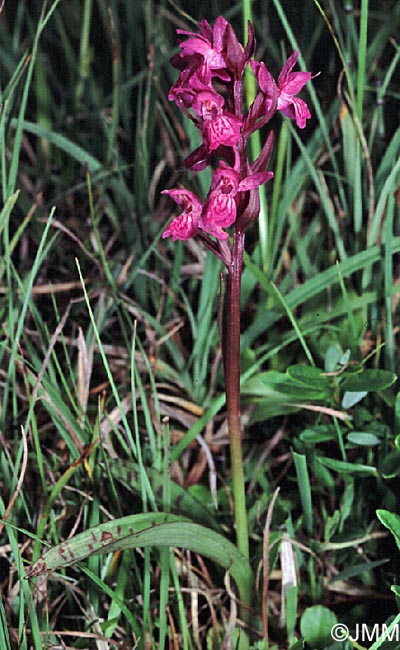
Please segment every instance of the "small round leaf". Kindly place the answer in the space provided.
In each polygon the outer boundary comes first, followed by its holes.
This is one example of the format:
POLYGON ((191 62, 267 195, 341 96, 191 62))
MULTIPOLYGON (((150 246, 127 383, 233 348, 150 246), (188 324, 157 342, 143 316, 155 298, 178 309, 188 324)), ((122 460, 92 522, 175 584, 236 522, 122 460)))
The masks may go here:
POLYGON ((326 607, 319 605, 318 605, 307 608, 304 612, 301 618, 300 626, 301 634, 309 645, 317 650, 325 648, 332 642, 331 631, 334 626, 337 622, 337 619, 334 613, 326 607))

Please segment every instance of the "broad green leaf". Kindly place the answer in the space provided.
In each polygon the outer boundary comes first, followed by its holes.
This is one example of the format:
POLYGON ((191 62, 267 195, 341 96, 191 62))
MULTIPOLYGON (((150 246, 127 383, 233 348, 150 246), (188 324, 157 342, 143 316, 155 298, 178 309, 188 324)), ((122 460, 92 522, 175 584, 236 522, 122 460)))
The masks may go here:
POLYGON ((243 383, 241 390, 242 396, 257 404, 257 405, 251 416, 251 422, 263 420, 280 415, 296 412, 300 409, 299 403, 310 402, 325 402, 329 396, 329 390, 326 390, 324 386, 318 387, 298 383, 285 373, 274 371, 267 371, 254 375, 243 383))
POLYGON ((344 409, 348 409, 352 407, 361 401, 368 393, 367 391, 345 391, 342 401, 342 406, 344 409))
POLYGON ((337 439, 337 434, 333 426, 329 425, 317 425, 314 427, 303 430, 299 436, 300 440, 307 443, 311 444, 315 444, 328 441, 337 439))
POLYGON ((372 391, 380 391, 392 385, 396 380, 396 375, 389 371, 377 369, 367 369, 362 372, 347 378, 342 381, 341 386, 344 390, 354 392, 365 391, 369 392, 372 391))
POLYGON ((277 416, 292 414, 301 410, 299 406, 292 405, 288 402, 283 402, 275 401, 272 399, 266 399, 258 402, 250 417, 249 424, 252 424, 256 422, 261 422, 277 416))
POLYGON ((131 548, 156 547, 178 547, 185 548, 209 558, 224 569, 228 571, 236 582, 241 595, 249 590, 252 582, 252 572, 248 562, 231 542, 220 534, 180 516, 163 513, 143 513, 113 520, 89 529, 47 550, 40 559, 27 570, 27 576, 32 577, 80 562, 89 556, 131 548))
POLYGON ((316 461, 329 468, 340 473, 365 473, 375 475, 377 475, 377 470, 375 467, 367 465, 347 462, 329 458, 322 457, 318 457, 316 461))
POLYGON ((328 390, 330 382, 329 377, 323 374, 323 370, 312 366, 302 365, 291 365, 287 370, 287 374, 294 381, 311 388, 316 388, 322 390, 328 390))
POLYGON ((337 621, 336 615, 332 611, 325 607, 320 605, 316 605, 306 609, 301 617, 300 626, 301 633, 307 643, 313 648, 317 649, 324 648, 332 642, 331 632, 332 628, 336 625, 337 621))
POLYGON ((381 473, 384 478, 394 478, 400 474, 400 452, 396 449, 389 452, 383 459, 381 464, 379 468, 381 473))
POLYGON ((333 372, 337 369, 343 354, 342 350, 341 350, 339 345, 332 345, 331 343, 325 353, 324 366, 326 372, 333 372))
POLYGON ((377 436, 371 433, 365 432, 353 431, 347 435, 347 441, 355 445, 366 446, 373 446, 378 445, 382 442, 377 436))
POLYGON ((383 509, 377 509, 376 514, 381 523, 391 532, 395 539, 397 545, 400 551, 400 516, 387 510, 383 509))
POLYGON ((297 401, 305 399, 325 399, 327 394, 325 386, 311 386, 301 385, 286 374, 275 371, 267 371, 253 376, 244 383, 242 387, 242 394, 252 394, 262 397, 269 396, 273 396, 281 400, 292 398, 297 401))

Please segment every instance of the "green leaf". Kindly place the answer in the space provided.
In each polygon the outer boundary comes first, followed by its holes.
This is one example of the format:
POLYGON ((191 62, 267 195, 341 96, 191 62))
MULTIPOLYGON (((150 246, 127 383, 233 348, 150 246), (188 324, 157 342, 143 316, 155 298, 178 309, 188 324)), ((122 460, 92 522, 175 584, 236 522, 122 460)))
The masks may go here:
POLYGON ((362 372, 350 377, 345 378, 341 384, 341 387, 347 391, 356 392, 364 391, 368 392, 375 391, 380 391, 392 385, 396 380, 396 375, 389 371, 378 369, 367 369, 362 372))
POLYGON ((295 466, 297 478, 297 482, 300 493, 300 495, 306 528, 309 534, 311 535, 313 530, 313 516, 311 492, 310 480, 307 465, 306 456, 293 451, 292 454, 295 466))
POLYGON ((377 469, 373 466, 365 465, 356 463, 352 463, 329 458, 322 457, 318 457, 317 461, 328 468, 341 473, 365 473, 375 475, 377 475, 377 469))
POLYGON ((285 373, 274 371, 267 371, 253 376, 244 382, 241 389, 242 395, 252 402, 256 402, 257 406, 251 417, 252 422, 276 416, 277 415, 295 412, 300 409, 299 403, 308 402, 325 402, 330 396, 329 385, 309 385, 303 384, 294 380, 285 373))
POLYGON ((194 523, 183 517, 158 512, 133 515, 113 520, 89 529, 47 550, 40 559, 28 569, 27 576, 32 577, 77 563, 93 555, 140 547, 178 547, 185 548, 209 558, 229 572, 238 585, 240 595, 249 589, 252 582, 252 572, 248 562, 232 543, 220 534, 203 526, 194 523))
MULTIPOLYGON (((71 141, 61 134, 53 131, 39 124, 28 121, 24 121, 23 126, 24 131, 32 134, 52 144, 64 152, 79 163, 87 165, 90 172, 97 172, 101 170, 102 166, 98 160, 87 151, 78 145, 71 141)), ((17 125, 17 121, 14 117, 11 121, 11 126, 16 127, 17 125)))
POLYGON ((375 568, 380 566, 388 562, 390 560, 385 558, 385 559, 357 564, 352 566, 348 567, 339 573, 334 576, 331 581, 332 583, 336 581, 345 580, 359 575, 370 571, 375 568))
POLYGON ((329 425, 317 425, 314 427, 303 430, 299 436, 300 440, 307 443, 312 444, 316 444, 328 441, 337 439, 337 434, 333 426, 329 425))
POLYGON ((371 433, 363 432, 353 431, 347 435, 347 441, 355 445, 366 446, 373 446, 378 445, 382 442, 377 436, 371 433))
POLYGON ((325 520, 324 533, 324 541, 328 541, 334 536, 337 531, 338 527, 340 523, 340 513, 337 509, 332 516, 328 516, 325 520))
POLYGON ((252 376, 242 384, 241 391, 242 396, 247 398, 250 402, 256 402, 257 405, 251 417, 251 422, 263 420, 280 415, 296 412, 300 409, 299 403, 313 401, 324 402, 330 397, 329 386, 306 385, 295 381, 285 373, 274 371, 266 371, 252 376))
POLYGON ((301 617, 300 626, 301 633, 307 643, 314 649, 324 648, 332 641, 331 632, 333 626, 337 623, 337 619, 334 613, 326 607, 320 605, 316 605, 306 609, 301 617))
POLYGON ((400 433, 400 391, 399 391, 396 396, 395 400, 394 409, 394 422, 395 432, 396 434, 400 433))
POLYGON ((286 615, 286 627, 287 635, 289 639, 293 636, 293 632, 295 627, 297 615, 298 597, 298 585, 290 585, 285 593, 286 615))
POLYGON ((289 650, 301 650, 304 648, 305 640, 303 639, 301 639, 297 641, 292 645, 290 646, 289 650))
POLYGON ((396 449, 386 454, 379 468, 381 473, 383 477, 387 479, 397 477, 400 473, 400 452, 396 449))
POLYGON ((301 384, 291 378, 288 374, 275 371, 267 371, 254 376, 245 382, 242 387, 242 394, 254 394, 260 396, 274 396, 281 400, 281 401, 291 399, 298 401, 306 399, 326 399, 328 394, 326 385, 311 385, 301 384))
POLYGON ((325 353, 324 366, 326 372, 333 372, 337 369, 343 354, 342 349, 341 351, 340 346, 331 344, 328 348, 325 353))
POLYGON ((391 532, 395 539, 397 545, 400 551, 400 516, 387 510, 383 509, 376 510, 376 514, 381 523, 391 532))
POLYGON ((11 644, 8 630, 9 628, 7 619, 3 604, 3 600, 0 598, 0 643, 1 643, 0 647, 5 650, 11 650, 11 644))
POLYGON ((348 409, 352 407, 358 403, 368 394, 367 391, 345 391, 342 401, 342 406, 344 409, 348 409))
POLYGON ((317 388, 324 391, 328 390, 330 382, 329 378, 323 374, 324 371, 318 368, 312 366, 302 365, 291 365, 287 370, 288 376, 296 382, 304 385, 308 387, 317 388))

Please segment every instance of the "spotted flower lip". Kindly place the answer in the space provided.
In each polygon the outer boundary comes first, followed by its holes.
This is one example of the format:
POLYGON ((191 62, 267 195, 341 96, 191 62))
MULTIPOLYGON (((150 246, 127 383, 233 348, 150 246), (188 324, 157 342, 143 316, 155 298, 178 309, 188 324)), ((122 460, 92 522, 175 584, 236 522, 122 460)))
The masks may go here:
POLYGON ((221 161, 219 167, 215 172, 212 181, 209 193, 203 208, 201 228, 218 239, 222 240, 227 239, 228 233, 222 229, 229 227, 236 221, 238 204, 240 197, 240 193, 249 191, 257 188, 269 180, 273 176, 273 172, 258 172, 240 180, 238 172, 221 161))
POLYGON ((198 233, 201 218, 202 204, 197 195, 190 191, 185 189, 162 190, 162 194, 168 195, 179 205, 183 207, 182 213, 174 219, 164 231, 162 235, 162 239, 171 236, 173 241, 180 240, 189 240, 198 233))
POLYGON ((215 172, 212 181, 209 193, 204 206, 202 218, 202 225, 204 230, 213 235, 218 239, 223 240, 228 238, 228 233, 222 229, 230 226, 235 222, 237 213, 237 204, 235 198, 238 192, 239 182, 238 175, 236 171, 225 164, 221 162, 219 167, 215 172))

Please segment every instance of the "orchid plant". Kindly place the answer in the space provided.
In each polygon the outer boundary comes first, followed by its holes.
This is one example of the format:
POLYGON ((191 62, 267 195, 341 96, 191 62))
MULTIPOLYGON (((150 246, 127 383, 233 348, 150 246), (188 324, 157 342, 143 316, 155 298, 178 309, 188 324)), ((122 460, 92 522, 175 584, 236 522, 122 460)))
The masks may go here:
MULTIPOLYGON (((91 555, 147 546, 181 546, 210 558, 230 573, 237 585, 242 606, 241 615, 244 620, 251 605, 253 577, 249 561, 249 542, 244 483, 240 408, 240 295, 246 231, 258 217, 260 208, 259 188, 274 176, 267 168, 273 148, 273 133, 269 134, 255 161, 250 161, 247 154, 248 142, 251 135, 268 124, 278 110, 295 121, 302 129, 310 115, 306 103, 295 96, 312 76, 309 72, 292 72, 299 56, 295 51, 287 60, 276 83, 264 63, 253 60, 255 45, 254 30, 249 22, 247 46, 242 48, 231 25, 220 15, 213 28, 205 19, 199 23, 200 34, 177 30, 185 37, 171 63, 181 72, 168 95, 201 132, 201 144, 183 161, 183 166, 196 173, 217 161, 209 192, 204 201, 191 191, 182 187, 163 190, 181 209, 181 213, 173 219, 163 232, 163 238, 170 237, 174 240, 188 240, 195 236, 221 260, 226 269, 227 295, 226 321, 224 325, 222 342, 228 424, 229 429, 236 539, 236 546, 219 533, 190 519, 186 514, 177 515, 167 512, 146 512, 118 518, 87 529, 48 549, 40 556, 35 550, 33 562, 26 573, 31 578, 74 564, 91 555), (243 74, 249 65, 258 85, 258 91, 248 109, 244 110, 243 74)), ((179 497, 188 500, 186 511, 195 506, 187 493, 179 497)), ((249 648, 246 638, 242 636, 240 649, 249 648)), ((50 509, 43 517, 43 529, 50 513, 50 509)))
POLYGON ((231 24, 220 15, 212 28, 206 19, 199 23, 199 34, 178 29, 177 33, 185 37, 180 44, 180 51, 171 60, 172 65, 181 72, 169 93, 169 97, 197 127, 201 136, 201 144, 183 162, 183 166, 193 172, 197 172, 218 161, 207 197, 202 201, 197 195, 185 188, 167 189, 162 193, 169 195, 182 209, 163 232, 163 238, 170 237, 174 240, 187 240, 196 237, 223 262, 226 269, 227 287, 226 321, 222 343, 228 425, 229 431, 237 547, 245 557, 249 557, 248 529, 245 499, 240 409, 240 294, 246 231, 258 217, 260 209, 259 188, 273 177, 273 173, 267 170, 273 147, 273 131, 266 139, 256 160, 250 162, 247 152, 250 135, 267 125, 278 111, 296 121, 298 128, 304 128, 310 113, 306 103, 296 95, 311 78, 311 72, 292 72, 299 56, 295 50, 288 58, 276 82, 264 63, 254 61, 255 39, 253 27, 248 23, 248 39, 245 48, 239 43, 231 24), (244 72, 249 65, 257 81, 258 90, 249 108, 244 111, 244 72))

